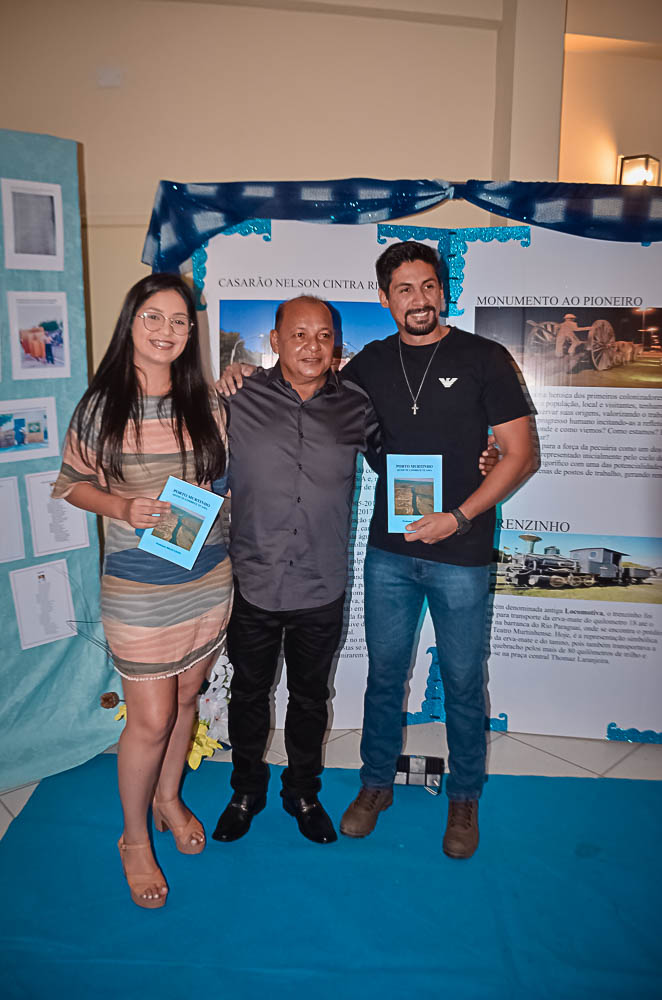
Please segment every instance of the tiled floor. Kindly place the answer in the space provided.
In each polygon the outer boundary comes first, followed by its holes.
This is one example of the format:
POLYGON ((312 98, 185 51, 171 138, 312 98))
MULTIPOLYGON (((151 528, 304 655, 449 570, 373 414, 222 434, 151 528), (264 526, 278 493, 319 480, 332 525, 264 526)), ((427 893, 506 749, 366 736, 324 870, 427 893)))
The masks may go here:
MULTIPOLYGON (((574 738, 490 732, 488 736, 488 772, 493 774, 620 778, 626 779, 662 780, 662 744, 635 744, 574 738)), ((360 764, 359 747, 361 730, 331 730, 325 742, 325 767, 359 768, 360 764)), ((436 723, 409 726, 404 752, 411 754, 425 754, 447 757, 446 726, 436 723)), ((36 787, 35 783, 6 792, 0 796, 0 838, 19 813, 36 787)), ((273 730, 266 760, 273 765, 283 764, 286 760, 283 730, 273 730)), ((212 760, 230 761, 230 751, 217 751, 212 760)))

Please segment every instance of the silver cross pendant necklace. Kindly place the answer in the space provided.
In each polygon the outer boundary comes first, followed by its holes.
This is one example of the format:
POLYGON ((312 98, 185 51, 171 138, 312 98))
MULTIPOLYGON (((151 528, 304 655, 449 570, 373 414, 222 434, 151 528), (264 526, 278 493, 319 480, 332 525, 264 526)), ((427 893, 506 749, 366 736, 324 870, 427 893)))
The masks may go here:
POLYGON ((402 342, 399 336, 398 341, 400 361, 403 374, 413 404, 411 408, 414 415, 417 414, 419 407, 417 401, 419 397, 430 367, 439 347, 442 337, 438 340, 435 348, 429 360, 415 396, 412 390, 405 368, 402 353, 401 344, 402 342))

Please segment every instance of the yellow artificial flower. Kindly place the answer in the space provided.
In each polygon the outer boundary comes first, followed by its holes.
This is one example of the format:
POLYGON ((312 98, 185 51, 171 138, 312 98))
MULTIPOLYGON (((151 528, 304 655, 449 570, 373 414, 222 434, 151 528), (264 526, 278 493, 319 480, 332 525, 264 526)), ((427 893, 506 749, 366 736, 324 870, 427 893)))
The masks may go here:
MULTIPOLYGON (((198 768, 203 758, 213 756, 215 749, 222 749, 221 744, 207 735, 209 723, 196 718, 192 734, 192 743, 187 758, 189 766, 194 770, 198 768)), ((123 702, 119 707, 117 713, 114 717, 115 722, 127 717, 127 705, 123 702)))
POLYGON ((191 747, 187 756, 187 761, 190 767, 194 770, 198 768, 203 758, 207 757, 211 757, 216 749, 222 749, 221 744, 207 736, 209 725, 205 720, 196 719, 193 730, 191 747))

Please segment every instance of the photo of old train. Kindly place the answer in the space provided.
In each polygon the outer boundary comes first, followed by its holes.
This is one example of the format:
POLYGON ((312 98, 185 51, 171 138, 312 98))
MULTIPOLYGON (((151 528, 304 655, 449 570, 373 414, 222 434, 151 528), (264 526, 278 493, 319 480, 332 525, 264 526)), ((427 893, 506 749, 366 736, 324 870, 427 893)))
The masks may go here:
MULTIPOLYGON (((563 539, 563 552, 557 538, 545 542, 540 535, 502 532, 516 537, 500 540, 497 563, 496 593, 533 594, 540 596, 576 596, 588 599, 634 600, 638 602, 662 603, 662 559, 655 559, 656 552, 651 551, 648 563, 631 558, 632 553, 625 550, 625 542, 641 543, 640 539, 618 539, 624 548, 599 544, 605 540, 596 538, 593 545, 573 545, 572 535, 563 539), (640 589, 638 595, 630 594, 633 588, 640 589), (542 542, 542 547, 537 550, 537 545, 542 542)), ((630 550, 641 545, 629 546, 630 550)), ((581 542, 588 540, 582 535, 581 542)))

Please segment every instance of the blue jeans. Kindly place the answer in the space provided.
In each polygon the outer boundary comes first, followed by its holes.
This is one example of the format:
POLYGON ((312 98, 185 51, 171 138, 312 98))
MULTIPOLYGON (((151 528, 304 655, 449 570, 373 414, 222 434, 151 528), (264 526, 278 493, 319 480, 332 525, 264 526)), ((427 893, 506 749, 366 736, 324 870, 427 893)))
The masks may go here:
POLYGON ((445 700, 447 736, 449 751, 449 775, 445 784, 448 797, 455 800, 472 800, 480 797, 485 776, 486 738, 486 716, 484 666, 487 650, 487 618, 489 587, 489 566, 465 567, 391 553, 368 546, 364 568, 365 590, 364 604, 366 637, 369 659, 369 671, 364 706, 361 782, 364 787, 391 788, 402 747, 402 721, 404 691, 411 665, 414 641, 426 597, 434 627, 445 700))

